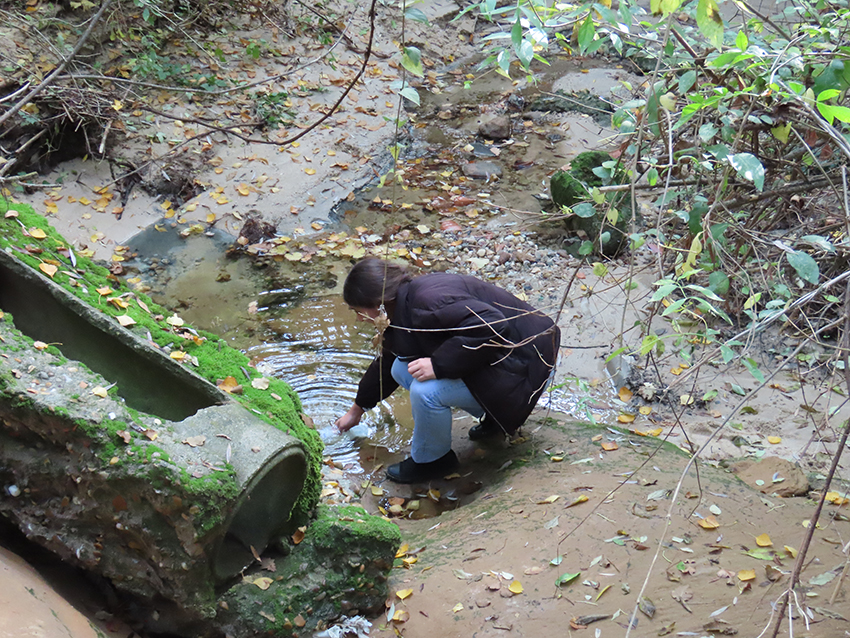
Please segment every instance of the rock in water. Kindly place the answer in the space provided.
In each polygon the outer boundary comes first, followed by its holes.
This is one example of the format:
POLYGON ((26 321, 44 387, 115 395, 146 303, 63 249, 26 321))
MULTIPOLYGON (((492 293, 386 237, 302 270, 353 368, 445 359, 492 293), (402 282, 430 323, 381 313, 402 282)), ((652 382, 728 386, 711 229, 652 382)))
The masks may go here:
POLYGON ((765 494, 775 494, 781 497, 801 496, 807 494, 809 490, 808 479, 799 466, 787 460, 777 457, 766 457, 756 461, 741 461, 731 466, 734 473, 744 482, 765 494))
POLYGON ((462 170, 464 175, 472 179, 488 179, 492 176, 501 176, 502 172, 501 168, 496 163, 488 161, 473 161, 475 162, 470 162, 463 166, 462 170))
POLYGON ((504 140, 511 137, 512 128, 510 119, 506 116, 498 116, 488 121, 482 122, 479 127, 479 134, 483 137, 493 140, 504 140))

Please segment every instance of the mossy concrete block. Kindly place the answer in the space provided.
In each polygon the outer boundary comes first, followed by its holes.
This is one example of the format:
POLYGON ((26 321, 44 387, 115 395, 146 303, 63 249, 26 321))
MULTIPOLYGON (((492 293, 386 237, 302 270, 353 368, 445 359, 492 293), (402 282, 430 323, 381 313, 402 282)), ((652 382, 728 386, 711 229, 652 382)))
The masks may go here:
POLYGON ((290 512, 304 481, 306 462, 300 441, 259 420, 233 401, 205 408, 181 422, 171 422, 129 409, 120 398, 104 390, 110 383, 75 360, 64 359, 37 348, 13 326, 6 313, 0 320, 0 344, 5 352, 0 357, 0 505, 0 511, 29 537, 73 564, 107 578, 123 590, 145 598, 170 600, 186 617, 209 617, 214 610, 216 584, 234 575, 253 561, 251 546, 259 552, 286 530, 290 512))
MULTIPOLYGON (((215 335, 185 326, 177 315, 161 307, 140 292, 131 289, 102 266, 72 251, 63 237, 27 205, 15 204, 14 216, 0 218, 0 249, 30 272, 0 268, 0 307, 13 314, 22 313, 17 327, 33 339, 55 344, 49 348, 55 354, 82 361, 106 378, 111 389, 127 401, 127 407, 177 422, 205 407, 229 401, 241 403, 258 418, 301 441, 307 458, 307 479, 293 510, 293 519, 306 522, 321 493, 321 467, 323 442, 304 416, 299 397, 285 381, 272 378, 255 388, 251 383, 261 376, 244 353, 232 348, 215 335), (226 396, 215 385, 229 376, 239 380, 242 392, 226 396), (89 322, 76 322, 79 313, 68 310, 74 303, 64 303, 71 297, 89 308, 89 322), (29 315, 15 303, 37 297, 29 315), (86 330, 81 323, 89 325, 88 337, 80 339, 77 330, 86 330), (49 278, 44 275, 46 266, 55 267, 49 278), (72 325, 74 340, 68 339, 67 326, 72 325), (36 286, 50 285, 39 292, 36 286), (162 355, 172 355, 164 363, 162 355), (157 363, 149 364, 148 355, 157 363)), ((10 202, 0 201, 0 214, 6 211, 10 202)))
POLYGON ((235 636, 310 636, 341 616, 382 610, 387 594, 387 573, 391 569, 400 540, 399 530, 393 523, 368 514, 358 506, 320 506, 317 510, 317 519, 310 525, 302 542, 294 547, 289 555, 277 560, 274 572, 259 570, 245 576, 242 582, 229 589, 222 598, 216 623, 223 632, 235 636))

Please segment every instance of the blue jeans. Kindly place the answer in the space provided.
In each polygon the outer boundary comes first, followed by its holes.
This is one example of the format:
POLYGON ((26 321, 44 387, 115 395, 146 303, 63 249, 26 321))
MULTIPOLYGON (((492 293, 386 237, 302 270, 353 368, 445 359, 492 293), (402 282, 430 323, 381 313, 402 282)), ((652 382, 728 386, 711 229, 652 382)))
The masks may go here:
POLYGON ((407 370, 407 362, 396 359, 391 370, 393 378, 403 387, 409 390, 414 422, 414 429, 411 445, 411 456, 416 463, 426 463, 439 459, 451 450, 452 408, 460 408, 477 418, 484 417, 484 410, 474 398, 463 381, 459 379, 436 379, 424 381, 416 381, 407 370))

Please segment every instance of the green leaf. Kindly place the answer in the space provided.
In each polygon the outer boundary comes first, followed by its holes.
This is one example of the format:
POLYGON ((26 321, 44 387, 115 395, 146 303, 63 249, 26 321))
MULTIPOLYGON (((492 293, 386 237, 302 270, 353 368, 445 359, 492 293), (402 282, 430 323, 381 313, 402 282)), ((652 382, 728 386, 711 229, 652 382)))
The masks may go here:
POLYGON ((420 98, 418 92, 415 88, 409 86, 404 88, 400 91, 400 95, 414 103, 418 106, 420 105, 420 98))
POLYGON ((579 217, 584 218, 590 218, 596 215, 596 209, 592 204, 585 202, 576 205, 572 207, 572 211, 579 217))
POLYGON ((678 86, 679 94, 684 96, 692 88, 696 82, 697 74, 695 70, 689 70, 680 76, 678 86))
POLYGON ((668 307, 663 311, 662 316, 667 316, 681 309, 687 299, 680 299, 675 302, 668 307))
POLYGON ((606 357, 605 362, 607 363, 609 362, 619 355, 629 350, 628 346, 624 346, 617 349, 606 357))
POLYGON ((713 301, 723 301, 723 299, 718 296, 712 291, 702 286, 695 284, 688 284, 686 288, 702 294, 707 298, 713 301))
POLYGON ((575 573, 565 573, 556 579, 556 586, 560 587, 569 584, 573 582, 580 576, 581 572, 577 572, 575 573))
POLYGON ((713 271, 709 276, 708 280, 710 289, 718 295, 722 296, 728 294, 730 283, 728 276, 722 271, 713 271))
POLYGON ((771 132, 778 140, 784 144, 787 143, 790 135, 791 127, 791 123, 789 122, 784 125, 777 126, 772 128, 771 132))
POLYGON ((523 40, 517 52, 517 56, 524 69, 528 70, 531 62, 535 57, 532 43, 528 40, 523 40))
POLYGON ((749 44, 749 40, 747 35, 743 29, 741 29, 736 37, 735 44, 737 48, 743 52, 747 50, 749 44))
POLYGON ((600 277, 604 277, 608 272, 608 266, 600 262, 594 262, 592 271, 595 276, 600 277))
POLYGON ((594 249, 593 242, 589 240, 584 240, 579 248, 579 255, 585 256, 591 254, 594 249))
POLYGON ((496 58, 497 66, 496 71, 501 75, 509 79, 510 79, 509 69, 510 65, 510 57, 507 51, 503 49, 498 54, 496 58))
POLYGON ((804 280, 814 284, 818 283, 819 277, 819 268, 817 263, 811 256, 804 252, 800 251, 791 251, 788 255, 789 264, 793 267, 799 276, 804 280))
POLYGON ((513 46, 517 53, 522 42, 522 26, 519 14, 518 14, 515 22, 511 30, 511 39, 513 46))
POLYGON ((773 551, 769 549, 765 548, 757 548, 759 549, 754 549, 744 552, 745 554, 749 556, 760 560, 764 560, 768 561, 773 560, 773 551))
POLYGON ((724 26, 722 18, 719 12, 718 6, 715 0, 699 0, 696 13, 696 20, 699 29, 709 42, 717 49, 721 49, 723 42, 724 26))
POLYGON ((650 334, 645 336, 642 342, 640 349, 640 355, 643 356, 647 355, 656 345, 660 340, 658 336, 654 334, 650 334))
POLYGON ((667 296, 677 289, 677 286, 674 284, 666 284, 660 286, 653 294, 651 298, 651 302, 656 302, 667 296))
POLYGON ((430 23, 426 15, 422 10, 418 8, 413 7, 409 8, 405 11, 405 18, 416 22, 420 22, 426 24, 430 23))
POLYGON ((756 186, 757 190, 762 191, 764 186, 765 172, 764 167, 758 158, 750 153, 728 154, 727 159, 732 167, 736 170, 739 176, 751 182, 756 186))
POLYGON ((718 391, 715 389, 711 389, 704 394, 702 398, 702 401, 707 402, 712 400, 718 395, 718 391))
POLYGON ((834 120, 837 119, 842 122, 850 123, 850 108, 837 105, 828 105, 818 101, 816 104, 817 109, 826 120, 832 125, 834 120))
POLYGON ((764 383, 765 379, 763 374, 758 368, 757 363, 751 358, 747 358, 743 360, 745 366, 753 377, 760 383, 764 383))
POLYGON ((650 186, 655 186, 659 178, 659 174, 656 168, 652 167, 647 171, 646 175, 647 181, 650 186))
POLYGON ((419 77, 424 77, 424 72, 421 59, 421 53, 417 47, 405 47, 402 56, 402 66, 410 73, 419 77))
POLYGON ((678 10, 681 5, 681 0, 661 0, 661 9, 662 13, 666 16, 678 10))
POLYGON ((736 353, 731 348, 726 345, 721 345, 721 354, 725 364, 727 364, 731 361, 736 358, 736 353))
POLYGON ((590 13, 589 12, 586 18, 579 28, 577 36, 580 52, 585 53, 593 41, 595 34, 595 27, 590 13))
POLYGON ((817 96, 817 102, 824 102, 837 96, 841 93, 838 89, 828 89, 820 92, 817 96))
POLYGON ((740 396, 746 396, 747 392, 740 386, 736 384, 732 383, 730 383, 730 387, 733 393, 734 393, 740 396))
POLYGON ((834 245, 829 240, 822 236, 816 235, 806 235, 801 238, 802 241, 806 241, 815 245, 825 251, 832 253, 836 250, 834 245))
POLYGON ((700 126, 699 131, 699 136, 702 141, 706 143, 710 141, 716 134, 718 132, 718 128, 712 123, 705 123, 700 126))

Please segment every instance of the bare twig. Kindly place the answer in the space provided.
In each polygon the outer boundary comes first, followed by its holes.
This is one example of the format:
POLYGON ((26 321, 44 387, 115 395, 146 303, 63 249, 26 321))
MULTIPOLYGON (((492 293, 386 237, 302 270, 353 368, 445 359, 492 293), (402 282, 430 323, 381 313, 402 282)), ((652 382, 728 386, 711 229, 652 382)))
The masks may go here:
POLYGON ((22 99, 0 117, 0 127, 13 116, 29 103, 55 81, 77 54, 85 43, 96 25, 107 9, 113 4, 114 0, 107 0, 100 8, 90 22, 89 26, 77 42, 74 48, 68 57, 48 76, 22 99))
MULTIPOLYGON (((808 528, 791 574, 788 586, 775 622, 771 638, 777 637, 789 603, 790 595, 793 591, 802 570, 809 547, 833 479, 835 475, 843 452, 850 434, 850 418, 845 425, 824 484, 818 503, 810 520, 808 528)), ((845 386, 850 394, 850 358, 847 353, 850 346, 850 281, 845 286, 843 323, 844 327, 843 341, 844 349, 843 357, 845 386)), ((846 563, 843 573, 847 571, 846 563)))

